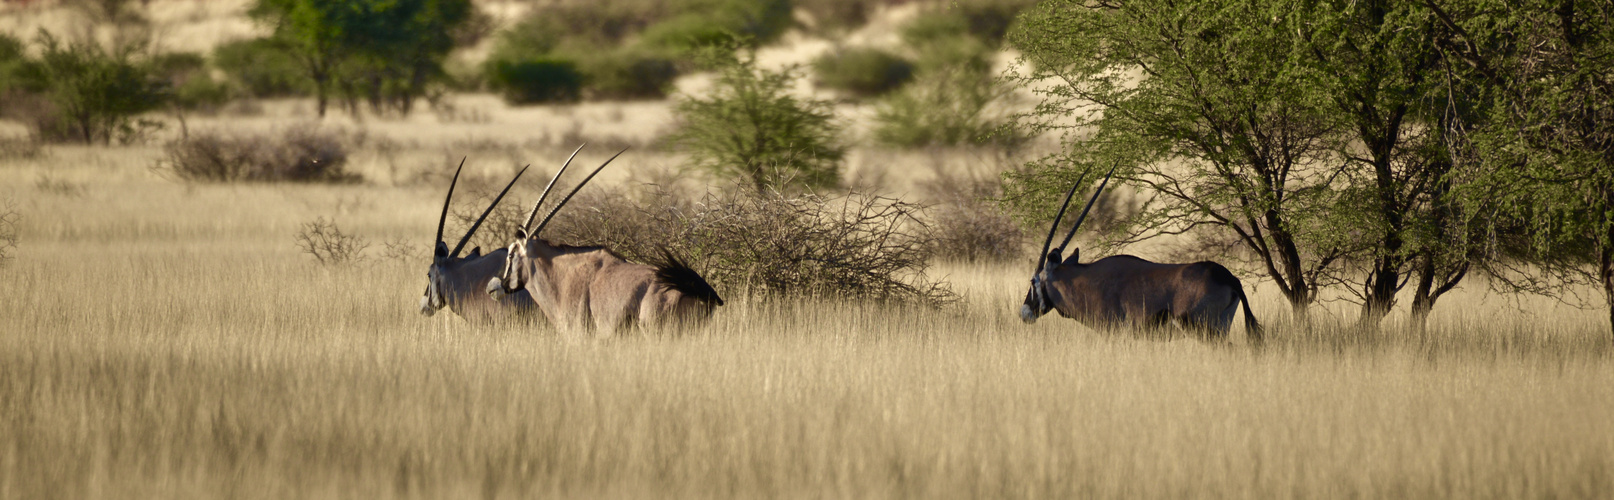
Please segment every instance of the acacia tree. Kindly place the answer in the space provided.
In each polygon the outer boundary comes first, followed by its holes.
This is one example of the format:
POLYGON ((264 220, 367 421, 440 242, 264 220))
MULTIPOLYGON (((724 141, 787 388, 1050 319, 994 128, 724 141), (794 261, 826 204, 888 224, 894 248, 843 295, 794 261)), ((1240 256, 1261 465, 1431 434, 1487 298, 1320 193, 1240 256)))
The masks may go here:
POLYGON ((1598 282, 1604 292, 1614 333, 1614 6, 1604 1, 1568 0, 1533 0, 1513 3, 1494 0, 1423 1, 1450 33, 1442 41, 1443 54, 1457 66, 1465 67, 1488 88, 1489 105, 1485 122, 1475 125, 1464 150, 1465 174, 1476 180, 1466 190, 1470 199, 1490 200, 1502 216, 1491 232, 1514 247, 1495 250, 1529 263, 1520 269, 1527 279, 1521 283, 1500 272, 1501 284, 1534 292, 1556 293, 1562 289, 1539 284, 1598 282))
POLYGON ((1066 0, 1045 2, 1024 15, 1010 39, 1032 70, 1022 81, 1039 92, 1042 102, 1021 123, 1039 132, 1060 132, 1065 150, 1007 175, 1005 201, 1025 222, 1045 222, 1064 190, 1081 174, 1094 181, 1114 164, 1117 178, 1140 188, 1149 197, 1136 216, 1123 220, 1107 243, 1115 246, 1167 235, 1191 235, 1210 243, 1201 254, 1239 248, 1283 294, 1300 319, 1343 258, 1355 250, 1336 219, 1350 212, 1336 208, 1353 201, 1342 183, 1342 166, 1329 155, 1336 126, 1323 115, 1323 100, 1309 86, 1309 69, 1298 64, 1289 33, 1269 26, 1287 12, 1283 3, 1239 0, 1190 3, 1150 0, 1113 4, 1066 0))
POLYGON ((324 117, 332 92, 340 92, 350 111, 355 112, 361 99, 368 100, 377 112, 389 105, 404 113, 409 113, 414 99, 425 93, 427 85, 443 76, 442 62, 475 14, 469 0, 258 0, 248 14, 273 28, 273 41, 297 58, 315 88, 318 115, 324 117))

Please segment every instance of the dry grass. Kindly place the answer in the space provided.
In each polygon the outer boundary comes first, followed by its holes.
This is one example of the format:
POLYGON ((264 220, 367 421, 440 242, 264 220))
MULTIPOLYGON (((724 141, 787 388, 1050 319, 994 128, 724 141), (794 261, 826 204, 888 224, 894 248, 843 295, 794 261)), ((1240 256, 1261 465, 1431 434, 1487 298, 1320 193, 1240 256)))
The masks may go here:
POLYGON ((1442 303, 1429 333, 1346 334, 1322 311, 1317 332, 1306 333, 1277 324, 1283 307, 1263 293, 1255 309, 1273 326, 1265 352, 1188 341, 1156 342, 1096 334, 1058 317, 1023 326, 1015 317, 1028 264, 942 266, 963 298, 942 311, 826 303, 731 301, 701 334, 573 344, 524 325, 476 328, 449 314, 425 319, 414 312, 442 185, 183 185, 164 181, 145 168, 158 150, 57 148, 43 159, 0 161, 0 192, 24 214, 16 260, 0 272, 8 291, 0 312, 0 498, 585 496, 654 497, 1606 497, 1614 493, 1614 355, 1599 315, 1530 301, 1533 316, 1512 311, 1503 299, 1472 294, 1442 303), (291 239, 299 224, 320 215, 341 215, 345 229, 373 240, 418 242, 417 258, 324 269, 300 254, 291 239), (55 196, 34 186, 43 174, 84 186, 80 196, 55 196))

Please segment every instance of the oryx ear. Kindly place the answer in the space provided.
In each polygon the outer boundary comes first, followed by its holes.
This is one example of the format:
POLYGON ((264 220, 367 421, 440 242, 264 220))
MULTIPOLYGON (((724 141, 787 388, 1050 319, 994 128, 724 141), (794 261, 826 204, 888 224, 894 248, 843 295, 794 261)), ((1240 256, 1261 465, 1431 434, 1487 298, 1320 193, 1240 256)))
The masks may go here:
POLYGON ((447 244, 441 241, 437 241, 434 251, 435 257, 439 258, 448 257, 448 250, 447 244))
POLYGON ((1078 256, 1079 258, 1079 248, 1071 249, 1071 254, 1065 259, 1064 264, 1069 265, 1079 264, 1078 256))
POLYGON ((467 257, 468 258, 475 258, 481 256, 481 251, 479 246, 473 248, 473 249, 467 257))
POLYGON ((1061 250, 1057 249, 1050 252, 1044 259, 1044 272, 1051 274, 1061 265, 1060 258, 1061 250))
POLYGON ((527 238, 526 233, 526 228, 517 228, 515 235, 516 240, 523 240, 527 238))

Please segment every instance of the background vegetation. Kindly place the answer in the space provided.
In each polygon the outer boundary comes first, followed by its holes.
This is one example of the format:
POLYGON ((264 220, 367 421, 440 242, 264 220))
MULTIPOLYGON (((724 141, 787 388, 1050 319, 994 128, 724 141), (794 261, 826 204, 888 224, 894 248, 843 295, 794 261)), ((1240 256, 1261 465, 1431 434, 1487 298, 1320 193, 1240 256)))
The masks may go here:
POLYGON ((25 497, 869 496, 876 497, 1611 497, 1610 328, 1601 305, 1606 226, 1607 24, 1600 3, 1222 1, 1196 4, 972 1, 891 4, 866 0, 505 2, 456 12, 457 2, 95 1, 0 6, 0 119, 0 281, 0 493, 25 497), (430 238, 453 164, 469 156, 452 213, 473 214, 521 167, 534 166, 473 243, 494 250, 566 152, 587 141, 580 165, 632 146, 554 225, 560 243, 605 243, 635 259, 651 260, 663 245, 685 254, 730 300, 702 331, 572 345, 539 324, 471 325, 451 314, 415 315, 430 238), (1269 336, 1263 348, 1093 331, 1058 317, 1025 326, 1015 315, 1031 268, 1026 235, 1042 236, 1054 199, 1079 176, 1120 167, 1081 240, 1089 257, 1123 251, 1152 259, 1211 258, 1240 270, 1269 336), (60 78, 86 90, 132 85, 152 99, 135 112, 100 93, 48 88, 37 77, 49 54, 40 26, 74 62, 60 78), (380 23, 439 32, 413 40, 360 39, 380 23), (71 102, 96 102, 97 132, 73 135, 71 102), (859 64, 812 64, 834 50, 886 54, 859 64), (720 133, 781 130, 807 131, 781 143, 720 133), (498 78, 492 68, 539 64, 538 77, 498 78), (841 78, 884 86, 878 93, 829 88, 841 78), (693 56, 704 51, 740 61, 714 70, 693 56), (691 163, 705 147, 731 159, 691 163))

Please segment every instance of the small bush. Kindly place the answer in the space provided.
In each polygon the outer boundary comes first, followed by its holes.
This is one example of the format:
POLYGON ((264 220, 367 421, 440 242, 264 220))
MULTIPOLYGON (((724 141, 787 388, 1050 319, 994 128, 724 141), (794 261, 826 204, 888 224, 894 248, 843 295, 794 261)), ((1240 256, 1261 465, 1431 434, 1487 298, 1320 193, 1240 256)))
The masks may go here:
POLYGON ((816 60, 813 66, 819 85, 848 92, 860 96, 874 96, 884 94, 905 84, 913 77, 914 65, 903 58, 881 50, 872 48, 851 48, 828 53, 816 60))
POLYGON ((17 248, 19 240, 21 217, 9 200, 8 201, 0 205, 0 267, 7 265, 14 257, 13 255, 17 248))
POLYGON ((364 238, 343 232, 333 221, 320 217, 313 221, 303 224, 294 238, 298 249, 314 258, 319 264, 328 266, 359 262, 364 258, 363 251, 370 245, 364 238))
POLYGON ((797 195, 736 189, 695 198, 657 187, 640 193, 614 191, 574 201, 546 231, 545 237, 557 242, 606 246, 641 263, 659 261, 662 247, 691 260, 704 277, 725 292, 758 297, 814 297, 879 300, 941 305, 956 298, 951 290, 925 275, 934 249, 927 228, 916 218, 922 207, 894 199, 856 193, 840 197, 797 195))
POLYGON ((306 76, 304 68, 285 50, 270 39, 256 38, 222 44, 215 48, 212 57, 212 64, 222 71, 228 79, 250 96, 260 98, 313 95, 313 84, 306 76))
POLYGON ((849 31, 867 23, 879 0, 798 0, 793 3, 811 17, 813 26, 818 32, 843 31, 849 31))
POLYGON ((360 177, 346 171, 347 147, 340 137, 311 128, 288 129, 280 137, 257 136, 226 136, 214 134, 198 134, 171 143, 165 148, 166 158, 158 167, 181 179, 208 182, 254 182, 277 181, 308 182, 356 182, 360 177))
POLYGON ((809 186, 829 186, 837 183, 839 166, 845 150, 839 139, 839 125, 834 121, 831 104, 825 101, 797 98, 789 93, 799 75, 795 68, 773 71, 756 68, 753 54, 740 54, 738 58, 720 62, 715 86, 706 96, 681 99, 674 107, 678 128, 669 140, 689 154, 689 165, 748 182, 760 193, 784 181, 800 183, 809 186))
POLYGON ((486 74, 490 88, 501 93, 505 101, 512 104, 523 104, 576 101, 580 96, 584 78, 572 60, 553 58, 545 58, 519 61, 494 60, 488 63, 486 74))
POLYGON ((581 58, 579 68, 584 78, 584 93, 587 98, 601 100, 644 99, 660 99, 665 97, 679 73, 676 63, 672 58, 656 55, 649 51, 630 48, 625 48, 581 58))
POLYGON ((644 46, 673 53, 685 52, 699 48, 729 45, 735 42, 741 35, 734 27, 713 19, 712 14, 691 12, 664 20, 646 28, 640 36, 638 43, 644 46))
POLYGON ((39 60, 25 62, 14 75, 23 83, 19 86, 42 97, 50 105, 33 107, 35 121, 29 124, 36 136, 46 140, 63 140, 107 144, 120 139, 137 138, 152 127, 150 123, 135 119, 140 114, 161 108, 170 98, 169 90, 148 61, 137 59, 144 47, 132 44, 110 52, 91 42, 62 43, 47 32, 42 31, 38 40, 41 51, 39 60))
MULTIPOLYGON (((0 160, 27 160, 43 158, 46 154, 46 150, 41 142, 32 137, 0 137, 0 160)), ((0 99, 0 105, 4 105, 4 99, 0 99)))
POLYGON ((984 145, 1012 147, 1023 143, 1029 138, 1012 126, 1012 119, 996 106, 1011 95, 1010 89, 1001 84, 988 73, 965 66, 934 68, 921 73, 913 83, 883 98, 876 106, 872 134, 877 143, 898 147, 984 145))
POLYGON ((1026 235, 1018 223, 996 201, 1002 194, 1002 181, 997 175, 970 175, 938 168, 936 178, 920 183, 921 190, 932 203, 927 218, 939 258, 964 262, 1006 262, 1021 258, 1025 252, 1026 235))

